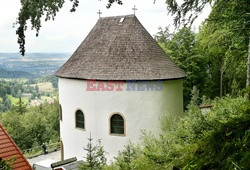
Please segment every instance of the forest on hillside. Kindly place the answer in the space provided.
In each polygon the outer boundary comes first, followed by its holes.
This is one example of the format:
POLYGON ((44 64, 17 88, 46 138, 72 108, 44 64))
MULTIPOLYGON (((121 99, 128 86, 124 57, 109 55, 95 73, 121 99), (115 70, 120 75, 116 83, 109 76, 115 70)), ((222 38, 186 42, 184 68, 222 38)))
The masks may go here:
POLYGON ((161 27, 159 31, 155 36, 155 38, 159 44, 170 57, 184 70, 187 75, 186 79, 184 79, 184 102, 185 108, 191 99, 191 91, 194 86, 199 90, 201 97, 204 96, 209 99, 213 99, 217 97, 222 97, 228 95, 235 97, 244 94, 246 86, 247 70, 247 53, 249 40, 247 36, 245 35, 238 36, 237 33, 229 32, 224 32, 227 30, 222 30, 212 33, 208 30, 211 30, 213 26, 204 23, 197 34, 190 29, 185 27, 174 33, 169 32, 168 28, 162 29, 161 27))

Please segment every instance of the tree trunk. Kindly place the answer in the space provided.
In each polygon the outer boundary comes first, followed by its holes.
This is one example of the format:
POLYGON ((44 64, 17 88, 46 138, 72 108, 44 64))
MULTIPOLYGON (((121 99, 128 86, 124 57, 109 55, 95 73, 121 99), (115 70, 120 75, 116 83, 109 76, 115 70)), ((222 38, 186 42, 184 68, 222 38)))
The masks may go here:
MULTIPOLYGON (((248 51, 248 55, 247 70, 247 76, 246 87, 247 89, 250 85, 250 36, 249 38, 248 51)), ((247 95, 247 99, 250 100, 250 93, 248 90, 247 95)))

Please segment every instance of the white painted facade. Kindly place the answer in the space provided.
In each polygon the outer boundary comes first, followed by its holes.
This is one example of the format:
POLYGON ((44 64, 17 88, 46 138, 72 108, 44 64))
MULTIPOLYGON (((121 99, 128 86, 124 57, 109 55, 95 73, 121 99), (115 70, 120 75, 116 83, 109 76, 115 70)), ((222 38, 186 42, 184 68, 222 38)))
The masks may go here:
POLYGON ((125 81, 123 87, 124 91, 86 91, 87 85, 87 81, 83 80, 59 78, 59 99, 62 109, 62 121, 60 121, 60 126, 61 138, 64 148, 64 160, 75 156, 79 159, 84 159, 85 155, 83 147, 87 147, 88 139, 90 132, 95 142, 100 138, 105 151, 108 152, 107 158, 110 160, 115 156, 116 156, 119 150, 123 150, 125 145, 130 141, 134 143, 138 142, 140 139, 142 129, 148 132, 150 131, 154 134, 159 134, 160 128, 161 117, 165 115, 175 116, 183 113, 183 84, 181 79, 177 80, 171 80, 163 81, 163 87, 162 91, 126 91, 127 84, 125 81), (120 113, 125 118, 125 136, 115 136, 110 134, 110 126, 109 117, 116 112, 120 113), (75 112, 79 109, 83 111, 85 120, 85 130, 75 128, 75 112))

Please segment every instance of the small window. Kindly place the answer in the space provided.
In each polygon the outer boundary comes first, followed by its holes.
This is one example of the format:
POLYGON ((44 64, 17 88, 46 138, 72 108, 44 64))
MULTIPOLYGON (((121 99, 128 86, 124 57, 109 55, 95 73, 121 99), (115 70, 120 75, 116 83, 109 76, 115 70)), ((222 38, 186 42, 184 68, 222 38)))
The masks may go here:
POLYGON ((123 117, 119 114, 115 114, 111 116, 110 121, 111 129, 110 127, 110 132, 111 134, 115 134, 124 135, 124 121, 123 117))
POLYGON ((59 117, 62 122, 62 108, 60 103, 59 108, 59 117))
POLYGON ((84 115, 82 111, 81 110, 77 110, 76 113, 76 127, 79 128, 84 129, 85 128, 84 119, 84 115))

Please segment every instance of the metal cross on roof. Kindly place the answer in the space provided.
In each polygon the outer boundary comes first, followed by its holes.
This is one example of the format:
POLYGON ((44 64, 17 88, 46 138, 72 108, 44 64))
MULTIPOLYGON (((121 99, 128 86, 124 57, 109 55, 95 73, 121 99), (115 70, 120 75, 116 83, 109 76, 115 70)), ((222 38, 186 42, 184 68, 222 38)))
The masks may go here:
POLYGON ((99 18, 101 18, 101 16, 102 12, 100 10, 96 13, 99 14, 99 18))
POLYGON ((134 16, 135 14, 136 9, 137 10, 136 6, 134 5, 135 6, 131 9, 134 10, 134 16))

